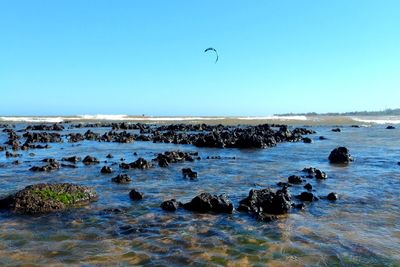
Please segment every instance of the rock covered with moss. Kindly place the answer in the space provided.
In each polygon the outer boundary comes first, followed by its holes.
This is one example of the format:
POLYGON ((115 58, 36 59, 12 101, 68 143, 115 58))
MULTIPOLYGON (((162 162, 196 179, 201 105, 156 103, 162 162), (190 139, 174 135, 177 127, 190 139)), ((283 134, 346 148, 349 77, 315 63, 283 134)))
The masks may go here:
POLYGON ((90 187, 82 186, 68 183, 54 184, 46 184, 42 183, 28 186, 14 194, 8 196, 0 200, 0 209, 6 209, 17 213, 30 214, 38 214, 59 211, 87 204, 98 199, 97 193, 90 187))

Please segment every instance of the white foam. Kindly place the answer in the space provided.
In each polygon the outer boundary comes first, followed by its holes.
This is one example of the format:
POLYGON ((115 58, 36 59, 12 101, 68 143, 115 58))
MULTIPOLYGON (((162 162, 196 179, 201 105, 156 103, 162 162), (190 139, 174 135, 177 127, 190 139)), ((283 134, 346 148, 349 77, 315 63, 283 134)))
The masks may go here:
POLYGON ((400 118, 397 116, 395 117, 375 118, 373 119, 358 118, 356 117, 352 118, 353 120, 364 123, 377 124, 400 124, 400 118))
POLYGON ((30 122, 41 123, 39 122, 46 123, 58 123, 64 121, 64 118, 60 117, 0 117, 0 121, 9 122, 30 122))
POLYGON ((266 116, 254 117, 248 116, 250 117, 239 117, 236 119, 243 120, 295 120, 306 121, 308 118, 305 116, 266 116))
POLYGON ((112 115, 102 114, 99 114, 95 115, 78 115, 77 118, 71 118, 69 119, 76 120, 82 119, 85 120, 114 120, 112 121, 119 120, 126 120, 128 119, 128 115, 112 115))

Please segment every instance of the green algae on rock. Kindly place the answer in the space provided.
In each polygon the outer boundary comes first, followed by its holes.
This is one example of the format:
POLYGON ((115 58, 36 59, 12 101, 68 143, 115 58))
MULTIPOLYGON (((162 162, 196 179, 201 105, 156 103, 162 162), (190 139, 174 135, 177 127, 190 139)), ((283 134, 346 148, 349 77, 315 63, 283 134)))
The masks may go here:
POLYGON ((14 194, 8 196, 0 200, 0 209, 6 209, 17 213, 30 214, 37 214, 63 210, 87 204, 98 199, 98 195, 93 188, 69 183, 53 184, 46 184, 42 183, 28 186, 14 194))

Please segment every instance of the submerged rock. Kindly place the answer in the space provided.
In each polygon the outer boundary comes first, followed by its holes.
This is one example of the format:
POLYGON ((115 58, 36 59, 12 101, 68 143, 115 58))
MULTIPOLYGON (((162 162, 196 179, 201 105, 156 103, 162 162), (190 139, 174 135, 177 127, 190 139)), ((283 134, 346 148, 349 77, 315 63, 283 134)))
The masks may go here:
POLYGON ((185 178, 188 177, 191 179, 189 180, 193 180, 197 179, 197 172, 192 171, 192 169, 190 168, 183 168, 182 171, 182 173, 185 178))
POLYGON ((192 199, 190 202, 184 204, 183 207, 188 210, 192 211, 201 212, 205 212, 226 213, 232 213, 233 209, 233 205, 229 199, 227 195, 223 194, 219 196, 215 195, 212 195, 208 193, 201 193, 201 194, 192 199))
POLYGON ((74 163, 81 161, 81 158, 77 156, 72 156, 70 157, 64 157, 60 160, 65 161, 66 161, 74 163))
POLYGON ((120 174, 116 176, 117 177, 112 178, 112 182, 119 183, 128 183, 132 181, 131 177, 127 174, 120 174))
POLYGON ((103 166, 100 172, 103 174, 109 174, 113 172, 113 169, 111 167, 107 166, 103 166))
POLYGON ((164 201, 160 206, 163 210, 170 211, 176 211, 179 207, 183 205, 182 203, 175 200, 176 199, 172 199, 170 200, 164 201))
POLYGON ((256 190, 254 189, 250 190, 248 197, 247 197, 239 202, 240 204, 238 210, 241 211, 256 213, 262 212, 270 214, 285 214, 290 210, 291 206, 291 196, 286 188, 279 190, 275 192, 268 188, 264 189, 256 190))
POLYGON ((329 156, 329 161, 332 163, 339 163, 337 164, 344 163, 349 163, 353 161, 353 159, 350 154, 348 149, 345 147, 338 147, 331 151, 331 152, 329 156))
POLYGON ((95 157, 93 157, 88 155, 88 156, 85 157, 82 162, 86 165, 98 164, 101 162, 95 157))
POLYGON ((46 213, 56 211, 61 211, 65 209, 82 205, 98 199, 97 195, 93 188, 67 183, 63 183, 61 184, 37 184, 28 186, 14 194, 0 200, 0 209, 6 209, 14 212, 26 214, 35 214, 46 213))
POLYGON ((288 177, 288 182, 291 184, 301 184, 303 182, 301 177, 300 176, 292 175, 288 177))
POLYGON ((312 193, 310 192, 302 192, 300 195, 296 196, 296 197, 302 201, 306 201, 311 202, 319 199, 312 193))
POLYGON ((387 129, 396 129, 394 126, 390 125, 385 128, 387 129))
POLYGON ((327 195, 327 199, 331 201, 336 201, 338 198, 338 194, 336 192, 332 192, 327 195))
POLYGON ((148 169, 152 167, 152 164, 144 159, 145 158, 139 158, 134 162, 127 164, 129 163, 122 163, 120 164, 120 168, 125 169, 148 169))
POLYGON ((129 194, 130 198, 133 200, 141 200, 143 197, 143 193, 140 192, 135 189, 132 189, 129 194))

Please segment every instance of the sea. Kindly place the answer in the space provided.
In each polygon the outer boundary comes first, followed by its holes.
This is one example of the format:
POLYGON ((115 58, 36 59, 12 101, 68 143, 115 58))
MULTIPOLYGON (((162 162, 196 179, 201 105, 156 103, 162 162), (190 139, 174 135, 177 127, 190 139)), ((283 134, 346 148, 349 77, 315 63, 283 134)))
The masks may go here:
MULTIPOLYGON (((34 216, 0 211, 0 266, 74 265, 79 266, 323 266, 400 266, 400 116, 276 116, 254 117, 160 117, 117 115, 83 115, 79 116, 56 117, 0 117, 0 147, 7 141, 7 133, 2 131, 4 127, 13 128, 17 133, 31 124, 63 123, 65 129, 62 134, 91 131, 102 134, 112 129, 108 127, 84 128, 85 124, 95 122, 114 122, 143 123, 151 125, 183 123, 236 125, 287 124, 289 128, 302 127, 314 130, 315 134, 308 135, 313 142, 280 143, 276 146, 263 149, 201 148, 190 145, 181 145, 136 141, 132 143, 111 143, 94 141, 51 143, 51 148, 16 152, 22 155, 17 158, 8 158, 0 151, 0 198, 37 183, 73 183, 95 187, 100 199, 83 207, 34 216), (286 182, 289 175, 301 175, 304 167, 314 167, 324 171, 329 177, 325 180, 308 179, 319 200, 306 204, 305 210, 294 210, 272 222, 261 222, 246 213, 235 211, 231 214, 194 213, 179 208, 176 212, 166 212, 159 207, 162 202, 174 198, 185 203, 203 192, 219 195, 225 192, 237 208, 240 200, 246 197, 251 189, 277 188, 277 182, 286 182), (117 165, 122 161, 131 162, 140 157, 151 160, 160 152, 177 151, 198 152, 201 160, 171 164, 166 168, 155 167, 147 170, 120 170, 117 165), (78 168, 63 168, 50 172, 31 172, 29 167, 41 165, 44 158, 54 158, 60 161, 61 157, 94 155, 102 162, 97 165, 86 166, 77 162, 78 168), (346 146, 355 160, 347 165, 329 164, 328 157, 331 151, 338 146, 346 146), (129 184, 114 184, 110 179, 120 172, 128 173, 133 181, 129 184), (191 168, 198 172, 198 180, 183 179, 181 168, 191 168), (133 187, 144 193, 144 199, 132 202, 128 194, 133 187), (100 174, 100 168, 106 165, 116 170, 113 174, 100 174), (329 201, 323 198, 330 192, 336 192, 339 197, 337 201, 329 201), (113 160, 105 157, 110 153, 114 155, 113 160), (81 123, 81 128, 68 126, 81 123), (331 130, 339 127, 340 133, 331 130)), ((293 196, 305 190, 302 185, 293 185, 289 190, 293 196)))

